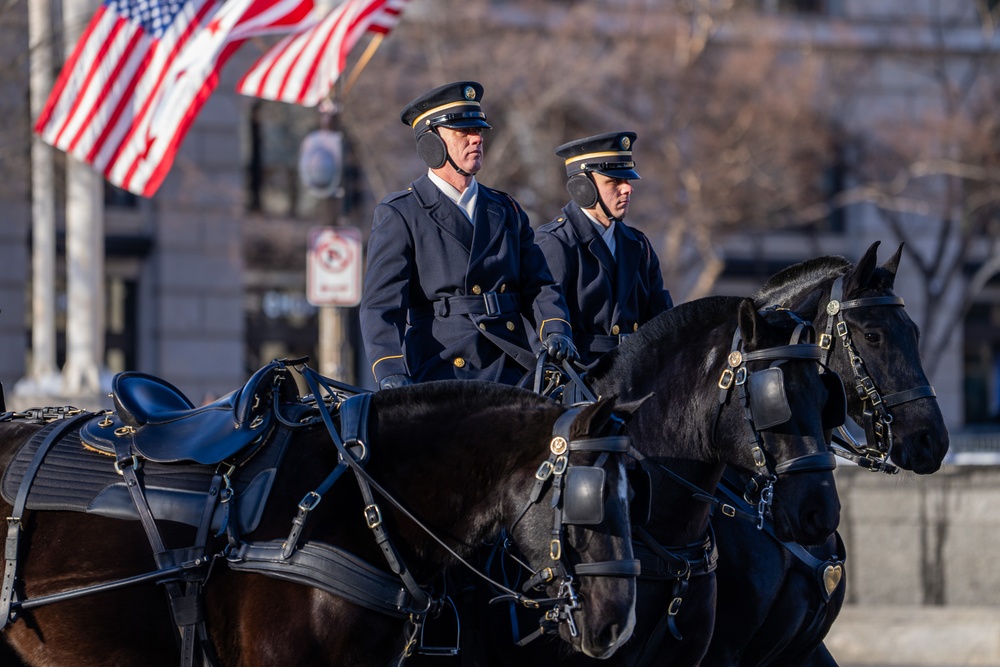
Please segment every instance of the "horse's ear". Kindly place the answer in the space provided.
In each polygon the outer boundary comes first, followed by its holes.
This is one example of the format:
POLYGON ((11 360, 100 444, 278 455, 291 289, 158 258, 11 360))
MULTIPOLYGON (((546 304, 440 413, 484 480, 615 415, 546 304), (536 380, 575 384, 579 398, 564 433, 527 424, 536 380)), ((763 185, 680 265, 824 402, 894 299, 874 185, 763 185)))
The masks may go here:
POLYGON ((898 247, 896 252, 880 267, 887 275, 888 279, 888 287, 891 289, 894 283, 895 278, 904 244, 902 241, 898 247))
POLYGON ((587 404, 580 412, 574 421, 570 430, 572 437, 593 432, 604 426, 612 418, 617 400, 617 396, 603 397, 594 402, 587 404))
POLYGON ((637 400, 627 402, 619 401, 618 396, 603 397, 592 403, 586 405, 575 419, 570 432, 574 437, 578 435, 597 432, 604 428, 614 417, 627 421, 633 414, 651 394, 637 400))
POLYGON ((738 314, 738 323, 742 339, 748 343, 756 341, 760 327, 763 325, 763 319, 759 313, 754 303, 753 299, 743 299, 739 305, 738 314))
POLYGON ((852 271, 845 277, 843 291, 844 298, 869 285, 877 265, 877 249, 881 241, 875 241, 868 249, 865 254, 852 271))

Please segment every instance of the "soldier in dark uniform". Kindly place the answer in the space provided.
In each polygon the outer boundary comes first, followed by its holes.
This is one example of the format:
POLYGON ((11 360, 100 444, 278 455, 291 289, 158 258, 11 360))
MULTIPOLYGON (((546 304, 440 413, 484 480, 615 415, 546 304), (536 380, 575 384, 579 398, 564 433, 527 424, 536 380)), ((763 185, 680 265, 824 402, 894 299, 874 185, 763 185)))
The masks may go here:
POLYGON ((402 112, 401 121, 414 129, 418 153, 430 170, 405 191, 390 194, 375 209, 360 315, 365 348, 380 389, 436 379, 482 379, 514 384, 534 365, 535 351, 544 349, 554 359, 576 358, 563 294, 549 272, 525 213, 509 195, 478 184, 475 178, 483 159, 483 131, 490 128, 480 104, 484 88, 472 81, 447 84, 412 101, 402 112))
POLYGON ((647 237, 640 231, 624 224, 633 188, 631 181, 641 178, 634 168, 632 148, 637 134, 630 132, 614 132, 572 141, 557 148, 556 153, 564 159, 568 178, 567 187, 572 199, 563 209, 560 216, 539 228, 536 240, 543 251, 554 278, 561 285, 569 309, 574 339, 582 363, 589 365, 644 323, 673 305, 669 292, 664 288, 658 259, 647 237))

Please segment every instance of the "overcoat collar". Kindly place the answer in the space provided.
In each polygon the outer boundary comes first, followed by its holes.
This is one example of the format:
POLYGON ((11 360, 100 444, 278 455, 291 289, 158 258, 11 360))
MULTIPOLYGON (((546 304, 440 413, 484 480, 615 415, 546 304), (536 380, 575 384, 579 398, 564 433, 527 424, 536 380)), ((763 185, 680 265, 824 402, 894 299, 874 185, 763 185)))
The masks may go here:
MULTIPOLYGON (((462 212, 425 174, 411 184, 412 189, 418 202, 435 224, 447 234, 455 239, 467 250, 471 251, 473 244, 473 226, 462 212)), ((480 185, 480 193, 479 198, 481 202, 484 189, 480 185)))

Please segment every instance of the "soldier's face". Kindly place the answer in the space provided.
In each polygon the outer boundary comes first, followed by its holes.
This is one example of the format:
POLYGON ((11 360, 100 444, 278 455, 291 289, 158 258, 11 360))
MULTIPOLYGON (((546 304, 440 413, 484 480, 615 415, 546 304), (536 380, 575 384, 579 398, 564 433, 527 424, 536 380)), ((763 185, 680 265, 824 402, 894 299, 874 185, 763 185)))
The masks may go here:
POLYGON ((611 215, 618 219, 624 219, 628 211, 633 187, 628 179, 612 178, 599 173, 593 173, 594 179, 601 198, 611 215))
POLYGON ((476 174, 482 166, 483 152, 483 145, 482 128, 468 128, 456 129, 440 127, 439 132, 447 147, 448 154, 458 167, 469 174, 476 174))

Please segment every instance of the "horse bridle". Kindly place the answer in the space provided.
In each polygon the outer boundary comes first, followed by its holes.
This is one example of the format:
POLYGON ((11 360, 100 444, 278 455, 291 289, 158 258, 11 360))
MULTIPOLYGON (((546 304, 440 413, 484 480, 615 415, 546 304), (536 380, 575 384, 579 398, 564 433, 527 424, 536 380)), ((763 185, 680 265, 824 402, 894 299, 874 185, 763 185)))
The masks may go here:
MULTIPOLYGON (((597 525, 604 521, 605 473, 603 466, 612 454, 624 455, 630 451, 631 441, 628 436, 616 435, 571 440, 568 431, 583 407, 577 406, 567 409, 554 424, 549 456, 538 468, 528 502, 510 527, 511 532, 534 504, 538 503, 547 489, 551 487, 553 518, 549 554, 551 565, 537 570, 521 562, 533 575, 521 586, 524 593, 535 590, 559 580, 559 590, 555 607, 544 614, 538 630, 519 642, 523 645, 563 622, 567 623, 571 636, 579 635, 571 612, 580 606, 573 586, 574 576, 603 576, 636 577, 639 573, 639 559, 628 559, 569 564, 562 545, 566 525, 597 525), (600 454, 592 465, 570 465, 569 455, 574 452, 596 452, 600 454)), ((510 599, 508 594, 492 599, 491 603, 510 599)))
MULTIPOLYGON (((773 486, 780 475, 835 470, 835 455, 829 450, 800 456, 772 465, 772 455, 766 452, 760 432, 787 422, 792 415, 784 391, 783 376, 779 364, 789 360, 812 360, 823 366, 824 351, 819 344, 801 342, 803 334, 812 326, 787 309, 774 308, 787 314, 797 322, 788 344, 746 352, 742 351, 742 337, 739 327, 734 334, 732 347, 727 359, 727 367, 722 372, 717 384, 719 388, 719 409, 716 415, 716 424, 732 390, 736 389, 737 399, 744 409, 744 420, 755 468, 744 492, 744 500, 754 505, 753 496, 757 497, 757 528, 763 529, 765 515, 769 514, 773 499, 773 486), (745 364, 751 361, 772 361, 768 368, 750 372, 745 364)), ((821 375, 830 391, 835 391, 834 378, 843 393, 842 385, 836 373, 829 371, 821 375)))
POLYGON ((854 387, 863 404, 863 423, 866 439, 866 444, 858 443, 844 427, 838 429, 845 439, 837 442, 847 450, 834 449, 836 453, 874 471, 881 471, 892 475, 899 470, 887 460, 893 445, 892 421, 893 417, 889 409, 921 398, 936 398, 936 393, 932 385, 925 385, 883 396, 868 371, 852 340, 848 326, 843 315, 844 311, 856 308, 885 306, 904 307, 906 302, 899 296, 865 297, 843 301, 843 276, 835 279, 831 287, 830 298, 826 306, 827 319, 825 331, 820 337, 819 345, 825 352, 823 362, 827 362, 832 353, 834 327, 848 355, 854 378, 854 387))

